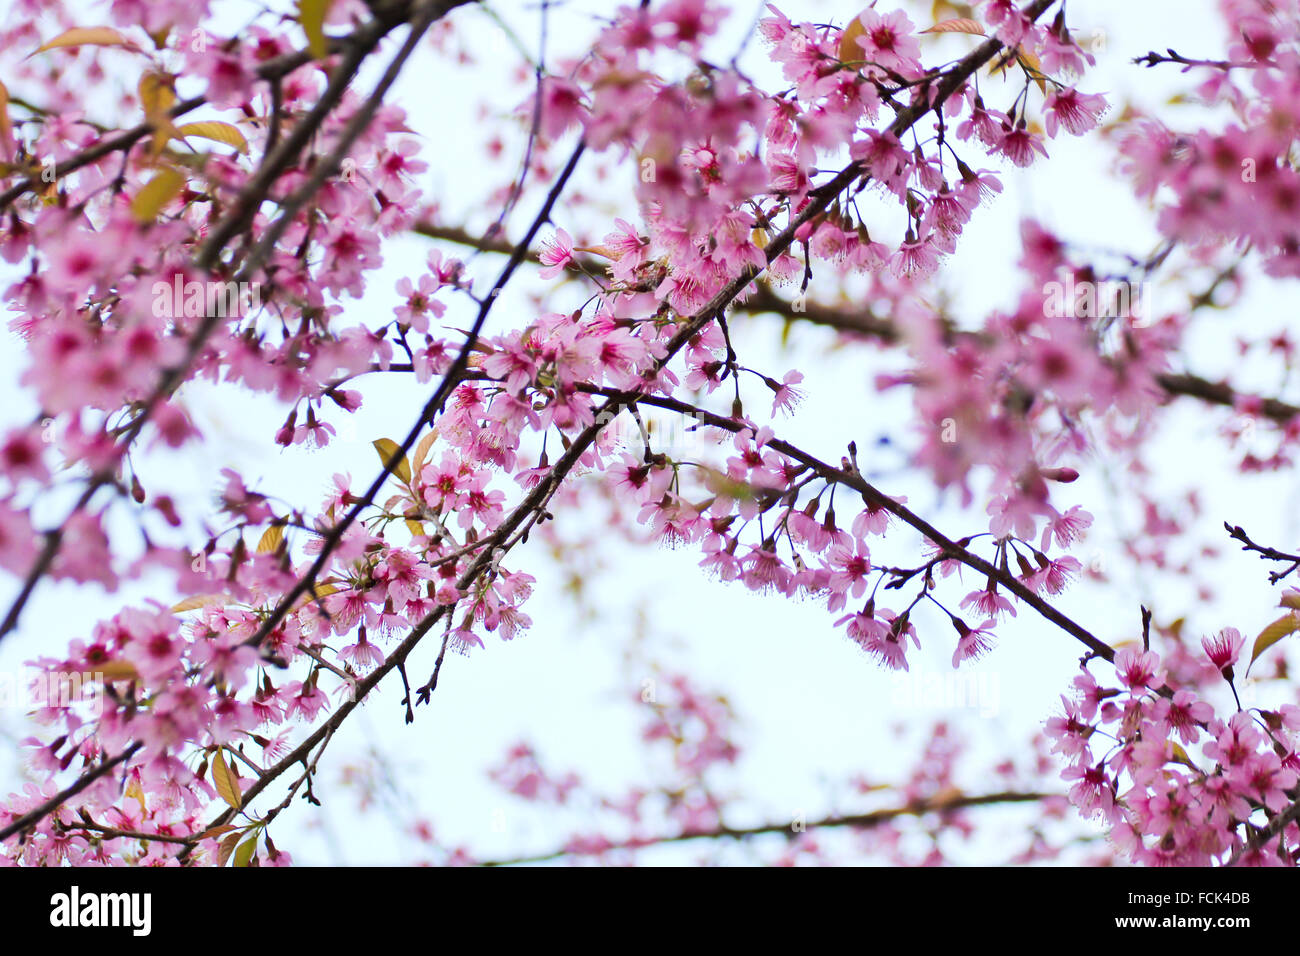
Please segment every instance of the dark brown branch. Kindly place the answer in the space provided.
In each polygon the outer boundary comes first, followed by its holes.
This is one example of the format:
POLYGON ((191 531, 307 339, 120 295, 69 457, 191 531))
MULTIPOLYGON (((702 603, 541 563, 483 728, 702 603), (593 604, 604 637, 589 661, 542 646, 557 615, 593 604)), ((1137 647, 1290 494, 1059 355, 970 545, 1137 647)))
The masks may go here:
MULTIPOLYGON (((1006 791, 979 795, 960 795, 928 801, 913 802, 902 806, 853 815, 835 815, 803 823, 807 831, 837 828, 870 829, 907 816, 922 816, 932 813, 944 814, 969 808, 993 805, 1037 802, 1057 795, 1034 792, 1006 791)), ((742 840, 764 835, 781 834, 791 839, 799 836, 794 821, 777 823, 773 822, 745 828, 719 827, 614 844, 601 850, 583 851, 558 850, 524 857, 480 862, 480 866, 493 867, 545 862, 567 857, 600 856, 611 852, 640 850, 649 847, 699 840, 742 840)))
MULTIPOLYGON (((306 145, 342 97, 364 60, 395 25, 384 19, 357 33, 363 38, 349 46, 342 61, 333 72, 325 92, 310 112, 264 161, 257 174, 241 192, 230 215, 218 225, 195 258, 196 267, 206 271, 214 266, 227 243, 240 232, 276 179, 306 145)), ((471 0, 430 0, 424 7, 409 36, 368 99, 348 123, 335 146, 296 192, 280 204, 280 213, 245 260, 235 281, 251 279, 269 256, 274 245, 303 206, 337 168, 341 159, 369 124, 389 87, 433 20, 471 0)), ((187 340, 185 354, 179 363, 164 370, 160 381, 117 443, 119 455, 131 446, 160 402, 180 385, 209 338, 225 318, 219 310, 211 310, 187 340)), ((41 549, 0 625, 0 640, 14 629, 38 582, 49 571, 62 544, 62 525, 43 533, 41 549)), ((100 488, 113 482, 116 466, 110 463, 92 475, 70 514, 83 510, 100 488)))
POLYGON ((40 806, 12 822, 0 831, 0 842, 34 825, 49 814, 54 812, 70 798, 82 792, 93 783, 127 760, 143 747, 143 742, 137 742, 132 744, 117 756, 99 764, 90 770, 86 771, 73 783, 40 806))
MULTIPOLYGON (((852 488, 871 504, 883 508, 923 535, 939 548, 945 557, 950 557, 995 580, 1027 605, 1089 648, 1093 654, 1108 661, 1114 661, 1114 649, 1030 590, 1015 577, 950 539, 928 522, 869 483, 855 470, 847 470, 830 465, 786 441, 772 438, 765 445, 813 469, 824 480, 852 488)), ((635 402, 681 412, 705 424, 735 433, 751 426, 747 423, 712 413, 678 400, 654 396, 639 396, 635 402)), ((608 390, 590 389, 593 393, 606 394, 608 390)))
POLYGON ((1300 567, 1300 555, 1284 552, 1274 548, 1258 544, 1251 539, 1241 526, 1234 526, 1225 521, 1224 526, 1228 533, 1229 537, 1242 543, 1242 550, 1258 553, 1261 559, 1282 562, 1289 562, 1290 566, 1284 571, 1269 572, 1270 584, 1277 584, 1300 567))
MULTIPOLYGON (((842 333, 861 335, 892 345, 899 340, 899 331, 890 319, 878 316, 867 310, 822 304, 808 300, 796 306, 794 302, 775 293, 767 282, 757 281, 755 293, 734 305, 734 311, 757 315, 776 314, 790 321, 803 321, 830 328, 842 333)), ((1191 397, 1212 404, 1235 408, 1240 403, 1257 404, 1262 416, 1280 424, 1286 424, 1300 414, 1300 407, 1278 399, 1245 395, 1234 390, 1230 385, 1187 373, 1161 373, 1155 377, 1156 384, 1170 397, 1191 397)), ((502 240, 492 240, 469 232, 463 228, 443 226, 424 220, 413 228, 416 233, 431 238, 454 243, 487 252, 508 253, 512 247, 502 240)), ((595 258, 575 258, 566 268, 575 273, 603 272, 603 267, 595 258)), ((528 261, 538 262, 537 252, 529 252, 528 261)), ((972 334, 953 331, 952 335, 972 334)))

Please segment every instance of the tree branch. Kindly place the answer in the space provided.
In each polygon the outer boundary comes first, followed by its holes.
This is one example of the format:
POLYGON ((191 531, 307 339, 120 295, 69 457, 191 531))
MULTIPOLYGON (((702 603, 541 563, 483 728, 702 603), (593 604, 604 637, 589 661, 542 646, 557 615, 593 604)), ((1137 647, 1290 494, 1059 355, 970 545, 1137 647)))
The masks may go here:
MULTIPOLYGON (((1059 795, 1035 792, 1005 791, 978 795, 960 795, 910 803, 902 806, 853 815, 832 815, 803 824, 807 831, 836 828, 870 829, 906 816, 921 816, 931 813, 948 813, 968 808, 994 805, 1036 802, 1059 795)), ((743 840, 762 835, 781 834, 793 840, 800 834, 793 822, 771 822, 745 828, 718 827, 704 830, 690 830, 677 834, 644 838, 611 845, 599 850, 561 849, 529 856, 498 860, 480 861, 477 866, 496 867, 545 862, 567 857, 600 856, 606 853, 699 840, 743 840)))

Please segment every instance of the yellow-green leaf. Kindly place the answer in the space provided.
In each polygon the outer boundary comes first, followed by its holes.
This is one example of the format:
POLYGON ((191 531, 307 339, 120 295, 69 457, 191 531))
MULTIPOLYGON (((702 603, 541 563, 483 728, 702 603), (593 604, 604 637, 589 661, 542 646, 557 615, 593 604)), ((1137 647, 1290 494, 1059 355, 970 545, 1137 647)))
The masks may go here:
POLYGON ((12 125, 9 117, 8 110, 9 95, 7 89, 4 84, 0 81, 0 144, 7 143, 11 140, 12 125))
POLYGON ((283 527, 279 525, 275 525, 267 529, 261 537, 255 551, 260 554, 275 552, 281 545, 284 536, 283 527))
POLYGON ((151 145, 151 155, 157 157, 162 154, 168 141, 174 134, 174 126, 169 112, 175 103, 174 78, 169 74, 156 71, 150 71, 143 74, 138 85, 138 94, 146 119, 154 128, 151 145))
POLYGON ((151 122, 155 122, 173 107, 176 99, 173 87, 173 78, 168 74, 150 70, 142 75, 138 85, 138 95, 146 117, 151 122))
POLYGON ((1200 768, 1194 763, 1191 760, 1184 748, 1178 742, 1172 742, 1173 760, 1186 766, 1195 771, 1199 772, 1200 768))
POLYGON ((956 32, 977 35, 986 35, 983 26, 974 19, 964 18, 955 18, 942 21, 920 33, 927 34, 949 33, 956 32))
POLYGON ((1018 53, 1018 59, 1020 63, 1034 80, 1042 93, 1046 96, 1046 77, 1043 72, 1041 63, 1036 55, 1030 51, 1021 49, 1018 53))
POLYGON ((216 604, 224 604, 227 599, 225 595, 210 594, 208 595, 196 595, 181 601, 171 607, 170 611, 177 614, 182 613, 216 604))
POLYGON ((237 848, 234 854, 233 863, 233 867, 247 867, 253 857, 256 847, 258 837, 256 833, 237 848))
POLYGON ((372 442, 380 456, 382 463, 387 467, 396 458, 401 455, 400 459, 389 469, 403 482, 409 484, 412 477, 411 467, 405 456, 401 454, 400 446, 390 439, 377 439, 372 442))
POLYGON ((177 128, 176 132, 183 138, 194 136, 225 144, 233 147, 242 153, 248 153, 248 144, 246 139, 237 127, 229 123, 214 121, 204 121, 184 124, 177 128))
POLYGON ((108 27, 92 27, 88 28, 72 28, 44 44, 32 53, 31 56, 56 48, 71 47, 86 45, 119 46, 133 50, 138 49, 133 42, 116 30, 108 27))
POLYGON ((324 22, 333 0, 299 0, 299 20, 307 37, 309 51, 314 58, 319 59, 325 57, 328 52, 327 40, 323 31, 324 22))
POLYGON ((867 33, 860 14, 852 20, 844 29, 841 35, 838 53, 840 61, 848 63, 860 63, 864 61, 863 48, 857 43, 858 39, 867 33))
POLYGON ((136 680, 139 676, 136 666, 129 661, 119 659, 99 663, 88 666, 85 673, 106 681, 129 680, 136 680))
POLYGON ((238 811, 242 805, 242 798, 237 778, 224 759, 222 749, 218 747, 212 763, 212 777, 214 786, 219 796, 230 806, 238 811))
POLYGON ((931 19, 937 21, 946 13, 956 17, 971 17, 974 13, 970 4, 948 0, 933 0, 931 12, 931 19))
POLYGON ((163 167, 140 190, 131 202, 131 212, 135 219, 143 225, 155 222, 163 207, 180 192, 186 182, 186 177, 182 172, 170 167, 163 167))
POLYGON ((409 531, 413 537, 424 536, 425 532, 423 525, 420 522, 406 518, 405 523, 409 531))
POLYGON ((1300 616, 1293 614, 1287 614, 1267 626, 1256 639, 1247 672, 1259 656, 1270 647, 1288 635, 1300 629, 1300 616))
POLYGON ((147 813, 147 800, 142 784, 136 779, 132 779, 126 787, 123 794, 127 798, 135 799, 138 803, 142 814, 147 813))
POLYGON ((295 605, 295 610, 335 593, 342 589, 335 583, 325 582, 316 585, 311 588, 309 593, 302 596, 295 605))

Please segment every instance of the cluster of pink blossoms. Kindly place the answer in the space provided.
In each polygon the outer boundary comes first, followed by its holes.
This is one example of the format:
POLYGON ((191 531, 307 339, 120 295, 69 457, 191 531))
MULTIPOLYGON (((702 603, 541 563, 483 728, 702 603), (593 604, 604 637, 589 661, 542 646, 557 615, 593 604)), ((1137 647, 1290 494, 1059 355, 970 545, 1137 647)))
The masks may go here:
POLYGON ((1202 640, 1203 660, 1194 662, 1175 655, 1177 679, 1158 653, 1129 648, 1119 652, 1113 662, 1118 688, 1099 683, 1086 666, 1074 682, 1074 698, 1062 697, 1064 713, 1045 725, 1054 747, 1070 764, 1061 776, 1071 783, 1069 798, 1082 814, 1103 822, 1114 845, 1127 857, 1143 865, 1209 866, 1215 863, 1240 862, 1250 865, 1294 866, 1297 860, 1300 824, 1285 815, 1300 777, 1300 707, 1286 703, 1274 710, 1251 708, 1221 719, 1211 704, 1182 683, 1200 684, 1206 660, 1231 685, 1244 640, 1237 630, 1229 628, 1202 640))
MULTIPOLYGON (((434 252, 421 274, 400 280, 392 319, 372 325, 345 321, 343 301, 362 297, 385 238, 412 229, 423 212, 414 178, 425 170, 399 108, 380 105, 358 135, 350 127, 368 103, 349 87, 319 119, 313 149, 277 169, 254 206, 247 150, 269 156, 329 98, 332 79, 279 33, 259 26, 196 51, 185 33, 116 54, 144 58, 137 110, 157 114, 158 86, 201 80, 209 107, 243 118, 235 155, 210 152, 193 168, 159 148, 80 164, 48 199, 9 209, 0 228, 0 254, 27 273, 5 292, 31 353, 25 378, 45 416, 3 437, 0 566, 21 576, 37 562, 42 538, 24 512, 50 483, 54 450, 69 464, 116 477, 150 520, 178 528, 173 499, 125 463, 134 428, 175 449, 199 439, 158 371, 252 388, 290 406, 276 442, 327 444, 335 428, 324 417, 355 412, 363 394, 345 386, 373 372, 406 371, 422 384, 459 371, 418 445, 394 459, 390 497, 371 501, 342 476, 314 516, 277 507, 231 472, 221 496, 228 529, 211 536, 199 563, 187 548, 153 545, 130 568, 115 560, 102 509, 78 508, 65 525, 77 548, 54 547, 49 575, 110 584, 153 566, 174 569, 180 590, 204 596, 171 608, 126 609, 39 666, 51 672, 103 674, 102 711, 89 715, 85 701, 51 705, 38 716, 61 732, 32 750, 49 783, 11 801, 0 822, 16 819, 54 792, 56 773, 123 753, 140 812, 122 810, 116 777, 103 777, 77 798, 100 829, 178 835, 201 833, 224 803, 239 809, 240 762, 261 774, 291 753, 298 732, 384 674, 436 623, 449 647, 465 651, 522 633, 533 580, 509 552, 546 513, 569 468, 597 473, 659 541, 700 547, 706 570, 760 592, 817 598, 866 653, 899 670, 921 641, 910 612, 927 600, 950 618, 953 667, 990 651, 997 620, 1015 612, 1006 583, 1034 596, 1057 595, 1081 566, 1068 553, 1092 519, 1051 492, 1076 478, 1092 421, 1123 447, 1161 398, 1156 382, 1179 338, 1176 320, 1122 331, 1044 302, 1046 283, 1093 274, 1060 239, 1029 223, 1021 265, 1030 284, 1015 306, 964 332, 915 295, 1001 184, 984 159, 1024 167, 1047 155, 1046 139, 1093 130, 1107 104, 1074 86, 1091 60, 1059 17, 1043 24, 1005 0, 979 4, 985 28, 1008 48, 1002 71, 1024 81, 996 108, 1000 87, 966 70, 937 103, 942 71, 924 67, 918 28, 903 12, 868 9, 847 29, 792 21, 775 9, 758 27, 789 87, 775 95, 701 57, 722 13, 704 0, 622 8, 569 75, 545 77, 533 104, 543 145, 578 134, 586 149, 620 157, 634 177, 637 213, 611 221, 601 242, 582 245, 560 221, 536 254, 547 280, 605 265, 597 293, 573 311, 541 311, 522 328, 466 340, 450 312, 452 297, 478 298, 461 262, 434 252), (921 426, 916 463, 973 501, 972 482, 985 480, 993 575, 950 612, 930 591, 961 564, 942 544, 914 570, 875 567, 871 552, 906 503, 865 487, 852 454, 828 467, 786 444, 745 406, 789 412, 799 400, 800 372, 775 377, 741 366, 723 318, 732 300, 752 294, 757 273, 808 292, 814 267, 864 279, 906 334, 909 371, 879 383, 911 387, 921 426), (676 460, 648 436, 628 450, 601 429, 642 405, 687 412, 732 441, 731 456, 711 464, 676 460), (159 289, 245 276, 265 290, 262 310, 229 317, 158 308, 159 289), (233 211, 245 211, 247 265, 213 246, 233 211), (347 146, 339 172, 315 183, 303 208, 294 199, 335 145, 347 146), (889 227, 871 236, 859 207, 869 202, 889 227), (182 183, 142 217, 144 202, 176 175, 182 183), (701 405, 735 388, 728 415, 701 405), (329 533, 358 504, 363 515, 332 541, 329 533), (309 574, 313 585, 286 609, 283 600, 309 574), (678 77, 650 71, 651 59, 677 64, 678 77), (270 523, 253 548, 243 536, 270 523)), ((1277 795, 1296 783, 1286 759, 1272 767, 1243 717, 1219 726, 1187 690, 1165 699, 1150 656, 1117 658, 1128 699, 1073 713, 1061 748, 1090 775, 1076 802, 1130 828, 1129 850, 1141 857, 1149 835, 1170 840, 1170 860, 1223 858, 1251 798, 1276 813, 1277 795), (1205 724, 1223 773, 1187 777, 1179 806, 1210 807, 1189 825, 1170 825, 1166 791, 1116 803, 1117 772, 1144 788, 1166 780, 1170 738, 1205 724), (1092 761, 1084 722, 1117 723, 1122 756, 1092 761)), ((1248 234, 1283 275, 1295 240, 1284 228, 1242 224, 1263 202, 1276 212, 1288 203, 1289 112, 1263 131, 1203 145, 1208 168, 1174 148, 1134 155, 1144 182, 1172 186, 1180 201, 1161 221, 1179 239, 1248 234), (1256 189, 1208 188, 1204 169, 1258 158, 1256 189)), ((191 846, 89 836, 65 806, 4 849, 27 862, 222 860, 262 836, 267 863, 287 860, 265 834, 270 818, 207 833, 191 846)), ((72 110, 16 125, 25 156, 71 165, 101 134, 72 110)), ((1262 65, 1248 110, 1287 98, 1285 33, 1233 54, 1262 65)), ((729 760, 717 713, 692 704, 704 727, 685 765, 729 760)), ((567 793, 567 784, 543 779, 521 751, 500 778, 517 791, 567 793)), ((364 3, 333 5, 333 26, 368 23, 364 3)), ((206 9, 168 4, 158 22, 193 25, 206 9)), ((111 8, 125 29, 142 5, 118 2, 111 8)), ((702 803, 685 819, 694 826, 717 810, 702 803)))
MULTIPOLYGON (((778 380, 740 368, 718 323, 698 323, 684 342, 677 336, 687 319, 749 267, 789 280, 807 269, 790 250, 769 258, 764 245, 812 201, 821 157, 838 153, 865 174, 860 185, 901 206, 906 218, 890 245, 871 237, 845 206, 807 220, 794 233, 808 255, 865 273, 887 270, 905 286, 950 252, 978 202, 999 188, 994 175, 945 158, 943 138, 907 151, 893 132, 876 129, 884 104, 926 96, 914 25, 900 14, 863 13, 858 54, 843 60, 841 32, 772 16, 760 27, 793 90, 771 97, 731 72, 698 69, 674 83, 646 72, 640 63, 658 50, 694 57, 718 18, 704 3, 676 2, 651 10, 623 10, 570 79, 543 87, 542 130, 551 137, 579 125, 588 148, 634 153, 643 227, 620 220, 595 253, 608 260, 610 281, 588 312, 542 314, 525 329, 484 340, 474 380, 457 385, 431 436, 373 522, 351 526, 330 555, 313 593, 267 631, 260 623, 306 568, 289 559, 293 533, 252 554, 239 533, 243 525, 286 520, 232 474, 223 496, 236 533, 212 538, 201 572, 184 552, 157 548, 152 561, 178 569, 183 590, 216 595, 184 626, 166 611, 124 611, 66 657, 41 661, 49 669, 118 668, 108 711, 45 747, 47 767, 84 764, 140 741, 132 769, 150 794, 186 789, 188 799, 153 801, 149 824, 193 832, 209 765, 186 762, 185 752, 213 755, 250 738, 269 762, 286 753, 289 721, 313 721, 331 705, 321 683, 341 676, 341 694, 387 659, 381 644, 444 610, 453 647, 481 647, 483 631, 510 638, 526 625, 530 576, 499 566, 465 586, 478 541, 490 540, 510 509, 500 476, 513 475, 526 492, 547 477, 548 459, 521 456, 526 434, 574 436, 598 422, 600 394, 673 396, 682 381, 709 394, 745 371, 771 390, 774 413, 798 400, 798 372, 778 380), (306 669, 300 679, 278 680, 265 663, 306 669), (390 524, 410 531, 409 545, 389 541, 390 524), (681 374, 668 368, 677 348, 685 361, 681 374)), ((396 108, 383 106, 349 151, 348 173, 320 183, 309 215, 292 217, 257 274, 275 294, 277 322, 239 316, 212 329, 189 374, 270 391, 293 406, 277 441, 325 443, 333 430, 321 414, 326 399, 349 414, 361 401, 343 382, 390 366, 400 348, 420 381, 447 371, 456 347, 432 328, 444 313, 440 289, 465 290, 458 264, 432 256, 427 274, 400 283, 396 321, 383 329, 340 324, 337 298, 364 292, 364 273, 380 263, 379 238, 411 226, 416 210, 411 177, 421 171, 396 108)), ((58 449, 70 462, 112 463, 111 429, 127 426, 154 384, 146 372, 175 362, 204 319, 155 310, 156 283, 200 278, 179 253, 200 247, 216 208, 238 206, 248 175, 237 160, 217 154, 202 166, 202 189, 188 188, 162 207, 173 212, 142 228, 126 194, 102 188, 111 170, 92 163, 66 189, 103 211, 95 232, 71 229, 65 201, 10 221, 6 250, 41 249, 49 264, 8 290, 33 349, 28 381, 54 420, 58 449), (85 433, 74 410, 101 411, 99 428, 85 433), (64 374, 93 352, 89 374, 64 374)), ((842 530, 822 498, 831 484, 769 445, 771 433, 735 406, 735 452, 699 501, 676 463, 662 454, 617 455, 601 440, 578 456, 582 467, 607 470, 653 532, 674 543, 699 542, 713 572, 761 590, 822 595, 833 613, 865 598, 872 568, 867 538, 885 532, 887 515, 872 502, 842 530)), ((207 41, 223 55, 181 59, 206 80, 210 104, 259 116, 273 104, 254 78, 292 53, 283 36, 255 29, 236 39, 207 41)), ((991 111, 964 81, 941 109, 989 152, 1022 164, 1041 149, 1025 118, 991 111)), ((905 642, 919 640, 905 613, 875 608, 874 592, 844 620, 852 637, 891 666, 906 667, 905 642)), ((322 75, 306 64, 278 76, 278 108, 291 112, 320 95, 322 75)), ((91 130, 45 123, 31 151, 63 161, 91 142, 91 130)), ((998 15, 999 30, 1027 52, 1069 36, 1016 15, 998 15)), ((150 412, 150 424, 174 447, 197 437, 165 400, 150 412)), ((361 99, 348 89, 320 127, 325 148, 342 133, 361 99)), ((1044 104, 1070 132, 1083 132, 1092 103, 1061 97, 1044 104)), ((956 662, 989 649, 988 624, 970 627, 956 617, 956 662)), ((540 256, 548 276, 574 264, 574 241, 561 229, 540 256)), ((315 521, 326 529, 358 498, 342 478, 315 521)), ((1040 566, 1025 573, 1037 589, 1070 570, 1029 545, 1040 566)), ((88 568, 111 569, 106 542, 76 550, 88 568)), ((307 172, 305 167, 283 175, 275 194, 288 198, 307 172)), ((29 838, 22 852, 31 861, 55 845, 29 838)), ((69 854, 52 817, 42 832, 69 854)), ((153 172, 143 159, 129 171, 143 180, 153 172)), ((110 804, 106 782, 88 806, 110 804)), ((31 552, 16 555, 10 570, 22 572, 31 552)), ((74 722, 70 707, 43 716, 74 722)), ((216 858, 216 835, 199 849, 216 858)), ((271 226, 258 213, 252 234, 271 226)))

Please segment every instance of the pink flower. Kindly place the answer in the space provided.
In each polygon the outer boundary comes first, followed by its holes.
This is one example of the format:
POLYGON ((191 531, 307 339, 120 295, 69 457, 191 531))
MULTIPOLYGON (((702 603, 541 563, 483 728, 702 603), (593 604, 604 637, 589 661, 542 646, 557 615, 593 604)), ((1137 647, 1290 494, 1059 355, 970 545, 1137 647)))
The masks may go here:
POLYGON ((1063 127, 1073 135, 1081 135, 1095 127, 1108 107, 1104 96, 1097 94, 1083 94, 1070 87, 1064 90, 1055 90, 1048 94, 1044 106, 1046 111, 1045 124, 1047 135, 1054 138, 1059 127, 1063 127))
POLYGON ((544 267, 539 274, 542 279, 549 279, 564 272, 567 267, 574 261, 573 241, 569 234, 563 229, 558 229, 554 237, 545 241, 539 254, 539 260, 544 267))
POLYGON ((1080 704, 1061 695, 1061 701, 1065 716, 1055 716, 1048 719, 1045 725, 1045 733, 1055 741, 1051 749, 1051 753, 1060 753, 1069 758, 1088 759, 1088 741, 1095 729, 1087 723, 1088 718, 1082 711, 1080 704))
POLYGON ((354 666, 356 670, 363 673, 383 663, 384 655, 380 649, 368 641, 365 626, 359 629, 357 642, 338 651, 340 659, 354 666))
POLYGON ((978 659, 993 648, 991 629, 994 623, 992 619, 973 629, 959 619, 953 617, 952 622, 959 635, 958 643, 952 658, 952 666, 956 669, 963 660, 978 659))
POLYGON ((1016 610, 1009 600, 999 595, 995 582, 990 582, 988 586, 984 589, 972 592, 962 599, 960 606, 964 608, 972 607, 976 613, 986 618, 995 619, 1006 613, 1016 617, 1016 610))
POLYGON ((778 410, 782 410, 787 413, 792 412, 794 408, 801 400, 803 396, 802 391, 794 387, 805 378, 799 371, 791 371, 786 373, 780 383, 769 378, 764 380, 774 394, 772 410, 771 414, 775 416, 778 410))
POLYGON ((1229 627, 1221 630, 1215 635, 1202 637, 1201 644, 1206 655, 1227 680, 1233 680, 1233 666, 1236 662, 1244 644, 1245 638, 1237 629, 1229 627))
POLYGON ((1129 689, 1132 694, 1159 688, 1164 684, 1163 674, 1156 673, 1160 663, 1160 656, 1153 652, 1145 652, 1132 648, 1127 648, 1117 653, 1114 660, 1114 665, 1121 680, 1129 689))
POLYGON ((429 328, 428 314, 432 313, 435 318, 441 318, 446 309, 445 305, 432 297, 439 285, 432 275, 422 275, 417 284, 413 284, 410 278, 404 277, 399 280, 396 287, 398 293, 405 298, 405 302, 393 309, 400 323, 410 326, 417 332, 427 332, 429 328))
POLYGON ((939 266, 939 253, 928 235, 918 239, 909 229, 908 236, 891 259, 891 271, 898 278, 924 278, 932 274, 939 266))
POLYGON ((920 49, 919 43, 914 36, 915 26, 904 12, 896 10, 884 15, 869 7, 858 18, 864 32, 856 39, 866 61, 907 76, 920 71, 919 57, 920 49))
POLYGON ((995 150, 1005 156, 1018 167, 1027 167, 1033 163, 1035 151, 1046 158, 1048 154, 1042 143, 1041 137, 1029 131, 1023 118, 1014 128, 1005 122, 1001 130, 1002 136, 995 150))

